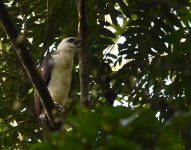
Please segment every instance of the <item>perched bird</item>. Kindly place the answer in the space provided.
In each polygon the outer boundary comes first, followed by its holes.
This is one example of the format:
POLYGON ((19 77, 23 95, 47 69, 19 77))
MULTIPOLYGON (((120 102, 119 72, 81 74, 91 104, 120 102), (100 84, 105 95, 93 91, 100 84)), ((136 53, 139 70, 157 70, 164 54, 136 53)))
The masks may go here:
MULTIPOLYGON (((73 37, 69 37, 62 40, 58 46, 55 52, 46 56, 42 62, 40 66, 40 72, 43 79, 46 83, 50 94, 55 104, 58 104, 62 106, 62 107, 66 104, 70 90, 71 86, 72 76, 73 64, 73 60, 75 52, 79 49, 82 41, 73 37)), ((36 91, 34 95, 35 101, 35 112, 37 116, 41 115, 42 111, 42 105, 40 101, 40 97, 38 95, 36 91)))

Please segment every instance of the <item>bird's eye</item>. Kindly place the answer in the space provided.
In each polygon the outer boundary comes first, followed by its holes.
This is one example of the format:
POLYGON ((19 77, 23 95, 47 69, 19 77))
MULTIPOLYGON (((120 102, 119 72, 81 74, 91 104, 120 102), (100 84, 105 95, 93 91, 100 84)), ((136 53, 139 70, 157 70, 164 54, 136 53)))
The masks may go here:
POLYGON ((67 41, 70 43, 73 43, 76 39, 75 38, 71 38, 67 41))

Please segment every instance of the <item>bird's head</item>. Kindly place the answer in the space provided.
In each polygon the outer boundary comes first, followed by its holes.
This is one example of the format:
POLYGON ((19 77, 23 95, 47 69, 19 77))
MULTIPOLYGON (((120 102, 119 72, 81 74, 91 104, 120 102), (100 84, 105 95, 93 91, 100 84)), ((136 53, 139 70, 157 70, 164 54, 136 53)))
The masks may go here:
POLYGON ((69 37, 64 39, 59 43, 59 44, 57 48, 58 51, 69 52, 74 52, 78 51, 79 47, 80 49, 81 44, 81 40, 74 37, 69 37))

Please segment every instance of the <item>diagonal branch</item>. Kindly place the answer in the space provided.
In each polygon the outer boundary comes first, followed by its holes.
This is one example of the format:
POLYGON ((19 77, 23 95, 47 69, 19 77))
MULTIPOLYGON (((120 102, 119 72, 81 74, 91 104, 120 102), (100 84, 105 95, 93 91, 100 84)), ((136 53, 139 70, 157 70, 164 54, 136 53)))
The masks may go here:
POLYGON ((86 24, 85 7, 85 0, 77 0, 77 4, 78 18, 79 23, 78 26, 78 38, 82 39, 81 48, 79 52, 78 51, 79 67, 80 87, 80 94, 81 92, 80 98, 80 102, 84 104, 87 104, 89 95, 88 80, 87 58, 87 54, 85 50, 85 46, 86 30, 86 24))
POLYGON ((46 116, 47 114, 48 119, 53 127, 55 127, 55 123, 53 122, 52 109, 55 107, 52 99, 43 80, 35 66, 29 53, 28 52, 27 47, 25 46, 21 37, 17 32, 14 26, 11 21, 5 6, 2 0, 0 2, 0 9, 1 11, 0 15, 0 19, 2 23, 3 27, 9 38, 11 43, 14 48, 15 51, 18 56, 19 59, 22 64, 22 65, 27 73, 28 77, 30 78, 31 82, 37 91, 41 99, 41 102, 45 110, 46 116))

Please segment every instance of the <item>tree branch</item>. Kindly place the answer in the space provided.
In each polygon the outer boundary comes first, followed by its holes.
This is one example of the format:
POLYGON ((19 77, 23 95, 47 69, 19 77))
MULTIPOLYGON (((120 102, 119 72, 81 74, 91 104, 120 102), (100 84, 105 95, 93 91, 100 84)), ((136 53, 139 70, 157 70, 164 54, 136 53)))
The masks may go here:
POLYGON ((84 104, 87 104, 89 95, 88 80, 87 58, 87 54, 85 50, 85 46, 86 30, 86 25, 85 8, 85 0, 77 0, 78 19, 79 22, 78 27, 78 38, 82 39, 81 48, 79 52, 78 51, 79 67, 80 87, 80 94, 81 92, 80 98, 80 102, 84 104))
POLYGON ((29 53, 28 52, 27 47, 25 46, 23 41, 21 37, 17 32, 14 26, 11 21, 5 6, 2 0, 0 2, 0 8, 1 12, 0 15, 0 19, 2 23, 4 29, 7 34, 14 49, 22 65, 27 73, 28 77, 30 78, 31 82, 37 91, 41 99, 41 102, 44 108, 46 114, 50 123, 54 128, 55 126, 55 124, 53 120, 52 109, 55 107, 53 101, 45 84, 40 74, 36 68, 29 53))

